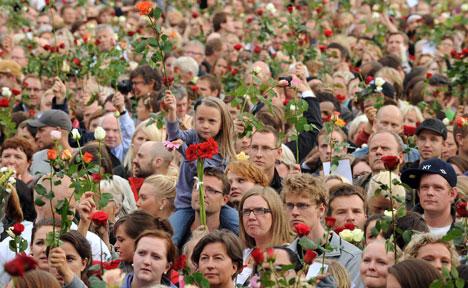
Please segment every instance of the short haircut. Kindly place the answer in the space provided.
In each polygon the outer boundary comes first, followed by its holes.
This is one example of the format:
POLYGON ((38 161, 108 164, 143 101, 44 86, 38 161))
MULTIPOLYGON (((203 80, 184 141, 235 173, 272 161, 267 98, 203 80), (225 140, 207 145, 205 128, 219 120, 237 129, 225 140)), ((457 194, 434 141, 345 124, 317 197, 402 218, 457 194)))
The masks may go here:
POLYGON ((401 69, 401 59, 397 55, 391 54, 390 55, 386 55, 379 59, 378 61, 381 65, 385 67, 389 67, 398 70, 400 67, 401 69))
POLYGON ((393 131, 383 130, 384 131, 379 131, 372 134, 371 135, 369 138, 368 143, 369 147, 372 140, 376 135, 380 134, 384 134, 386 133, 392 135, 396 142, 398 146, 398 152, 403 152, 404 148, 404 143, 401 137, 393 131))
POLYGON ((213 38, 215 39, 210 39, 206 44, 205 48, 205 52, 206 56, 210 56, 217 52, 221 51, 223 48, 223 42, 218 38, 213 38))
POLYGON ((341 53, 341 58, 345 60, 348 60, 349 58, 349 54, 350 54, 347 48, 346 48, 342 45, 338 43, 334 42, 331 42, 327 47, 327 48, 331 48, 338 49, 341 53))
POLYGON ((443 240, 443 237, 441 236, 434 235, 428 232, 429 233, 424 233, 418 234, 413 236, 410 242, 409 242, 404 250, 404 257, 407 259, 413 258, 417 258, 420 248, 427 245, 432 244, 441 244, 446 247, 449 252, 450 252, 451 260, 452 267, 456 267, 460 264, 459 261, 459 256, 454 246, 453 242, 443 240))
MULTIPOLYGON (((411 211, 407 211, 405 215, 401 217, 396 217, 396 242, 397 246, 401 249, 405 248, 407 244, 403 236, 403 232, 420 233, 426 233, 430 232, 428 227, 423 218, 420 214, 411 211)), ((393 225, 390 225, 388 229, 383 233, 384 239, 390 239, 393 234, 393 225)))
POLYGON ((333 105, 336 111, 341 113, 341 106, 337 98, 331 92, 322 90, 317 92, 316 95, 317 98, 320 103, 325 102, 331 102, 333 105))
POLYGON ((226 174, 229 172, 235 173, 237 175, 247 179, 249 181, 261 186, 265 187, 269 185, 269 180, 260 168, 259 168, 250 161, 244 161, 233 161, 229 163, 226 169, 226 174))
POLYGON ((409 42, 409 38, 408 38, 407 34, 400 31, 396 31, 398 32, 391 32, 387 34, 386 38, 386 42, 388 42, 389 38, 396 35, 399 35, 403 37, 403 40, 404 44, 408 46, 409 42))
POLYGON ((172 240, 170 234, 162 230, 146 230, 138 236, 135 241, 134 248, 136 252, 136 250, 141 239, 146 237, 151 238, 156 238, 164 240, 166 244, 166 246, 167 254, 165 255, 168 263, 174 264, 176 256, 177 256, 177 249, 172 240))
POLYGON ((130 79, 133 79, 139 76, 141 76, 146 84, 148 84, 152 81, 154 81, 154 88, 155 90, 159 89, 162 85, 162 78, 161 74, 158 69, 154 69, 145 63, 144 65, 139 66, 133 70, 130 74, 130 79))
POLYGON ((303 195, 307 197, 317 205, 323 204, 325 206, 327 205, 327 201, 328 195, 327 190, 324 185, 323 180, 310 174, 301 173, 297 173, 286 177, 283 181, 283 187, 281 193, 284 202, 286 196, 290 194, 303 195))
POLYGON ((12 149, 17 150, 17 149, 21 151, 26 155, 27 161, 31 161, 34 153, 34 148, 30 142, 24 138, 19 136, 17 136, 10 138, 5 140, 5 141, 1 147, 1 152, 5 151, 7 149, 12 149))
POLYGON ((243 251, 241 243, 239 239, 236 235, 229 231, 224 229, 222 230, 216 230, 203 237, 196 245, 193 250, 191 258, 192 262, 198 267, 201 254, 206 246, 210 244, 220 243, 220 244, 224 245, 227 254, 231 260, 236 266, 237 270, 232 277, 234 278, 237 274, 241 272, 243 268, 243 251))
POLYGON ((265 105, 255 114, 255 118, 257 119, 265 125, 267 125, 273 127, 276 131, 283 132, 285 128, 285 119, 284 110, 274 105, 271 106, 271 108, 265 105))
POLYGON ((341 197, 347 197, 356 195, 357 196, 363 201, 363 208, 365 213, 367 214, 367 208, 365 194, 364 190, 360 187, 351 185, 352 184, 342 183, 344 184, 339 184, 332 187, 331 188, 329 192, 327 215, 331 215, 332 213, 331 204, 336 198, 341 197))
POLYGON ((213 28, 214 32, 218 32, 221 28, 221 24, 223 24, 227 22, 227 20, 228 14, 224 12, 217 12, 213 17, 212 24, 213 22, 213 28))
POLYGON ((184 44, 184 48, 188 46, 195 46, 199 47, 202 51, 203 55, 205 54, 205 45, 201 42, 198 40, 192 40, 184 44))
POLYGON ((223 195, 228 195, 230 191, 230 185, 228 180, 226 176, 222 170, 212 167, 208 167, 204 169, 204 177, 209 176, 214 177, 221 181, 223 186, 222 189, 223 195))
POLYGON ((260 134, 272 134, 274 135, 275 143, 274 142, 275 147, 280 147, 282 143, 281 143, 279 135, 277 130, 271 126, 267 125, 255 130, 256 131, 252 134, 252 138, 255 134, 259 133, 260 134))
POLYGON ((209 83, 209 87, 212 91, 216 90, 218 91, 218 95, 215 96, 218 96, 222 89, 222 85, 218 78, 210 74, 206 74, 208 75, 201 76, 198 81, 202 81, 203 80, 208 82, 209 83))
MULTIPOLYGON (((343 142, 347 142, 348 138, 346 134, 342 129, 343 128, 337 127, 339 126, 334 126, 332 132, 336 132, 343 138, 343 142)), ((322 128, 317 136, 317 141, 318 143, 318 139, 323 136, 328 136, 329 134, 330 133, 326 130, 328 129, 324 127, 325 128, 322 128)))
POLYGON ((188 72, 192 73, 193 76, 197 76, 199 72, 199 67, 197 62, 192 57, 186 56, 181 56, 174 61, 173 66, 175 69, 176 67, 179 69, 183 72, 187 73, 188 72))

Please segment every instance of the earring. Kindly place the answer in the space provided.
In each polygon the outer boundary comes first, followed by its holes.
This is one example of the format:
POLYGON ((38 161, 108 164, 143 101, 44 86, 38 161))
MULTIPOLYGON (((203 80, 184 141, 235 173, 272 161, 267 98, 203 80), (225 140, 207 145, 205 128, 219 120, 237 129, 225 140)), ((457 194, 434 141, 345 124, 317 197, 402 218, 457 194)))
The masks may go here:
POLYGON ((159 209, 161 211, 164 209, 162 205, 161 205, 159 209))

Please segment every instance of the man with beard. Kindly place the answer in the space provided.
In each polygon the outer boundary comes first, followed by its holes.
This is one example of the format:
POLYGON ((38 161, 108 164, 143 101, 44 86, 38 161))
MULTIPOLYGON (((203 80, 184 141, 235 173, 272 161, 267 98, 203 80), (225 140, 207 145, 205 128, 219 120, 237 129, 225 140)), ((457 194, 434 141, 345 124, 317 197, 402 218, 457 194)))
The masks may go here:
POLYGON ((152 175, 159 175, 157 174, 167 175, 169 168, 169 166, 173 159, 173 153, 169 152, 164 146, 162 142, 151 141, 147 141, 142 144, 135 157, 133 161, 134 173, 136 177, 142 178, 146 178, 152 175))

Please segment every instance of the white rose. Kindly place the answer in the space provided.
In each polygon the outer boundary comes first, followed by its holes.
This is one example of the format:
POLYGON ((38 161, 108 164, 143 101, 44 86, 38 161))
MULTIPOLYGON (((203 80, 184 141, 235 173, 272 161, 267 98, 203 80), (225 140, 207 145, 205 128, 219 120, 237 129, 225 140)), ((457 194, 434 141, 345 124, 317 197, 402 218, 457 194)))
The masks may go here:
POLYGON ((468 3, 463 4, 461 6, 461 10, 465 12, 468 11, 468 3))
POLYGON ((381 86, 377 86, 379 87, 376 87, 375 91, 378 92, 382 92, 383 88, 381 86))
POLYGON ((443 20, 450 18, 451 16, 452 15, 448 12, 445 12, 441 14, 442 19, 445 19, 443 20))
POLYGON ((266 5, 266 10, 270 12, 270 13, 274 15, 274 13, 275 15, 277 11, 274 5, 275 4, 270 3, 266 5))
POLYGON ((7 97, 11 97, 12 93, 10 89, 7 87, 3 87, 2 90, 1 94, 3 95, 1 96, 7 97))
POLYGON ((70 71, 70 67, 68 63, 66 62, 68 61, 63 61, 62 70, 62 72, 66 72, 66 73, 70 71))
POLYGON ((8 171, 8 168, 6 167, 1 167, 0 169, 0 173, 4 173, 8 171))
POLYGON ((290 105, 290 111, 296 111, 296 106, 294 105, 290 105))
POLYGON ((375 82, 374 82, 377 87, 381 87, 386 82, 383 78, 379 77, 378 76, 375 80, 375 82))
POLYGON ((105 130, 101 127, 97 127, 95 130, 94 134, 94 138, 98 141, 100 141, 104 140, 104 139, 106 135, 106 134, 105 130))
POLYGON ((360 242, 362 241, 364 236, 364 232, 360 229, 356 228, 352 231, 351 230, 353 242, 360 242))
POLYGON ((253 72, 257 75, 261 73, 262 71, 262 70, 259 66, 255 66, 253 69, 253 72))
POLYGON ((75 141, 79 141, 81 137, 80 133, 79 133, 78 129, 74 128, 73 130, 72 128, 71 135, 72 133, 72 137, 75 141))
POLYGON ((51 136, 53 140, 60 140, 62 136, 61 132, 57 130, 53 130, 50 132, 50 136, 51 136))
MULTIPOLYGON (((385 215, 383 216, 392 217, 392 211, 390 210, 385 210, 383 214, 385 215)), ((396 213, 395 209, 393 213, 396 213)))
POLYGON ((353 235, 352 231, 348 229, 345 229, 339 233, 339 236, 343 239, 349 242, 353 241, 353 235))
POLYGON ((444 118, 442 122, 443 122, 444 125, 448 126, 450 124, 450 120, 448 118, 444 118))
POLYGON ((372 18, 375 19, 380 19, 380 13, 376 12, 373 12, 372 14, 372 18))

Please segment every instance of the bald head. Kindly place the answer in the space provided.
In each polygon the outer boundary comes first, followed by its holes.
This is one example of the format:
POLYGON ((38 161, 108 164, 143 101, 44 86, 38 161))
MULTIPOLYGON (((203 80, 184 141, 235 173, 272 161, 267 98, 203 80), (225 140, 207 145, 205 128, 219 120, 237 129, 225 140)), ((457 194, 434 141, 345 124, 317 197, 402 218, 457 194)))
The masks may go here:
POLYGON ((397 106, 393 105, 386 105, 381 107, 378 111, 376 116, 376 120, 374 124, 374 132, 387 131, 391 131, 395 133, 400 134, 402 131, 403 119, 402 114, 400 110, 397 106))
POLYGON ((170 164, 173 159, 173 153, 168 151, 164 146, 162 142, 151 141, 147 141, 142 144, 133 161, 134 170, 137 177, 145 178, 151 175, 166 174, 170 164))
POLYGON ((120 129, 119 125, 118 120, 114 115, 113 113, 108 113, 103 116, 101 120, 101 125, 104 130, 105 130, 106 134, 104 141, 105 145, 110 148, 115 148, 121 144, 121 140, 120 129))

